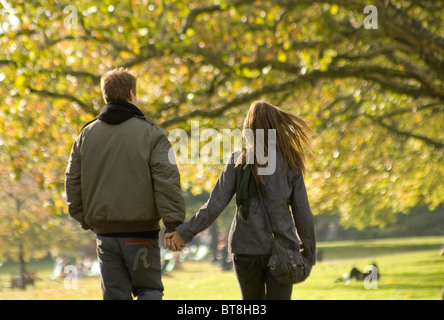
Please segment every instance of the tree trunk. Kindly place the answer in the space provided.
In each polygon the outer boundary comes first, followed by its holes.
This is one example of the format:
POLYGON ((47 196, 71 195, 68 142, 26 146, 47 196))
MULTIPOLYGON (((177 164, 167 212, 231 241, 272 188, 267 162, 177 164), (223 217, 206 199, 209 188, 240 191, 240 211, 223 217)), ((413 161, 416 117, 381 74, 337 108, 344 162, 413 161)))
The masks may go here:
POLYGON ((25 290, 26 288, 26 276, 25 265, 24 254, 23 245, 21 241, 19 243, 19 247, 18 258, 19 268, 20 286, 19 286, 21 290, 25 290))

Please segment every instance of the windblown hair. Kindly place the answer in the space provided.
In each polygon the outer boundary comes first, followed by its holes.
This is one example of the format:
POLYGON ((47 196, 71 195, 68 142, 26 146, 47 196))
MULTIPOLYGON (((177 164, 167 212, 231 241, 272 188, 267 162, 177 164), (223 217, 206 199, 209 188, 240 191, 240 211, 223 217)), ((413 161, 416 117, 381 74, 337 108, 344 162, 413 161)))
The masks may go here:
MULTIPOLYGON (((289 166, 296 175, 300 171, 305 172, 306 168, 306 153, 311 153, 310 135, 312 131, 305 121, 301 118, 287 111, 283 110, 264 101, 255 101, 251 106, 245 119, 243 129, 251 129, 254 135, 254 140, 256 143, 256 129, 264 129, 264 140, 265 156, 268 156, 268 129, 276 129, 276 150, 281 155, 284 165, 284 174, 289 166)), ((253 173, 257 176, 257 169, 259 165, 256 158, 256 149, 254 146, 255 159, 252 165, 253 169, 253 173)), ((246 156, 245 147, 242 152, 242 163, 245 164, 246 156)), ((264 183, 262 176, 258 178, 264 183)))
POLYGON ((133 90, 134 94, 136 94, 136 86, 137 78, 135 73, 124 68, 117 68, 108 72, 101 77, 101 87, 103 98, 105 103, 109 103, 119 101, 128 101, 130 98, 130 90, 133 90))

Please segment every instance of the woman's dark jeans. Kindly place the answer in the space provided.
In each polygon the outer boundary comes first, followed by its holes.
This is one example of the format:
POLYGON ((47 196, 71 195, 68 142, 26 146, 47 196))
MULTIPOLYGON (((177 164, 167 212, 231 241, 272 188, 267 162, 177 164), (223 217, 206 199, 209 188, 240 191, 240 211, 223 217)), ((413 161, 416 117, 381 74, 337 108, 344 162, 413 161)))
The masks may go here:
POLYGON ((233 254, 234 269, 239 284, 243 300, 291 300, 293 285, 289 285, 281 283, 271 274, 267 266, 270 256, 271 255, 245 255, 233 254))

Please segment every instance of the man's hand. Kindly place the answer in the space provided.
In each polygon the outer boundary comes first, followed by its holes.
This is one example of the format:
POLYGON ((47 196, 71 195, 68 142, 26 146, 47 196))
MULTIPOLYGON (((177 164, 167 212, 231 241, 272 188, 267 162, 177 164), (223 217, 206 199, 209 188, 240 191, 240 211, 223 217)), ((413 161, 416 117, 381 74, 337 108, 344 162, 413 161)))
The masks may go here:
POLYGON ((174 232, 170 233, 166 233, 165 235, 164 244, 164 248, 168 248, 174 251, 178 251, 185 247, 186 243, 182 238, 177 232, 174 232))

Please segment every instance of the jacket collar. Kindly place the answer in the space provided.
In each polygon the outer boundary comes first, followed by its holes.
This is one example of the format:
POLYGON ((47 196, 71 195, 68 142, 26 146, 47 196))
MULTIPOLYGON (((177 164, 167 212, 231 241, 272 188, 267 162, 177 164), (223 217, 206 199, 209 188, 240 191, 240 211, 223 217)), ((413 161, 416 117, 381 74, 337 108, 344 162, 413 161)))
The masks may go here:
POLYGON ((129 102, 120 101, 117 101, 106 104, 101 110, 100 113, 96 118, 109 124, 113 124, 114 125, 122 123, 133 117, 145 117, 141 110, 136 107, 136 106, 129 102))

